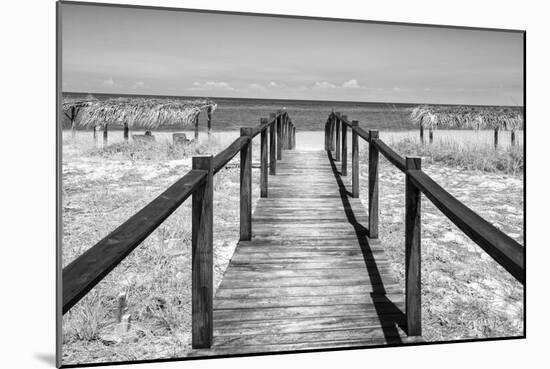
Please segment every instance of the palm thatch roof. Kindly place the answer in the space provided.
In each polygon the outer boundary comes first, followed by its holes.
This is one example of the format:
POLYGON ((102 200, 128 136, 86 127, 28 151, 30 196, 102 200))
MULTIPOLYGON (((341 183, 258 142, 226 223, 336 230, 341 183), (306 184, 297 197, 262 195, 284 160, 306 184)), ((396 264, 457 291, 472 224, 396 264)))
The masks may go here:
POLYGON ((73 107, 77 110, 76 123, 81 126, 90 127, 106 124, 128 124, 129 127, 136 126, 152 129, 162 126, 183 125, 192 123, 202 110, 210 109, 215 110, 218 105, 208 99, 187 100, 175 99, 143 98, 115 98, 99 100, 90 96, 85 98, 63 98, 63 111, 70 111, 73 107))
POLYGON ((483 107, 461 106, 444 106, 422 105, 413 109, 410 115, 411 121, 424 127, 434 129, 438 127, 453 128, 494 129, 511 130, 517 130, 523 128, 523 108, 499 107, 483 107))

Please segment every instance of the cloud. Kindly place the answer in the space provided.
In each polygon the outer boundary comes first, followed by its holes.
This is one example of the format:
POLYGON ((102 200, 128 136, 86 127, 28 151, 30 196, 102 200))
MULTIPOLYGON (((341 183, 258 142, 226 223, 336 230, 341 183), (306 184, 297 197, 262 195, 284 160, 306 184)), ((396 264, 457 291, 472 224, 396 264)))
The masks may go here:
POLYGON ((116 84, 111 76, 109 78, 105 80, 102 82, 103 86, 113 88, 116 84))
POLYGON ((132 85, 133 90, 134 89, 139 89, 144 87, 145 85, 146 84, 142 81, 138 81, 136 82, 132 85))
POLYGON ((329 89, 336 88, 337 86, 333 84, 326 81, 325 81, 320 82, 316 81, 313 87, 316 88, 325 89, 329 89))
POLYGON ((355 79, 351 79, 351 80, 344 82, 342 85, 343 88, 354 89, 360 88, 360 86, 357 80, 355 79))
POLYGON ((281 87, 281 85, 274 81, 270 81, 268 85, 270 86, 268 87, 275 87, 273 88, 281 87))
POLYGON ((253 84, 249 84, 248 87, 250 89, 260 91, 265 91, 266 89, 263 85, 256 83, 251 83, 253 84))
POLYGON ((197 90, 217 90, 236 91, 236 89, 232 87, 229 83, 222 81, 207 81, 203 83, 195 82, 193 82, 193 87, 190 89, 197 90))

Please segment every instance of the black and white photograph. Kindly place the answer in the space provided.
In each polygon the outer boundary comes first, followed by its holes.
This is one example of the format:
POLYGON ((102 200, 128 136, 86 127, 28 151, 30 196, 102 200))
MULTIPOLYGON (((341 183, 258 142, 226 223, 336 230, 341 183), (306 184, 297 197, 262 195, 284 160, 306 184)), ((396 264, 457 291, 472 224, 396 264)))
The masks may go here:
POLYGON ((337 18, 60 1, 56 3, 57 61, 57 131, 57 366, 64 367, 313 352, 384 348, 389 357, 398 346, 418 347, 430 344, 525 338, 525 155, 526 151, 525 74, 525 29, 468 27, 337 18))

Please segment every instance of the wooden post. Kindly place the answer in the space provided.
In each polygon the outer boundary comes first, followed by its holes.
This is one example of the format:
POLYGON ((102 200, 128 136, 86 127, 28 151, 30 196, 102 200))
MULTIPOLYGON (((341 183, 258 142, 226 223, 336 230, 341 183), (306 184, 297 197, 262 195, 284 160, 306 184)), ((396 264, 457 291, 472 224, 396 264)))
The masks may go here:
POLYGON ((292 130, 294 126, 290 120, 289 120, 288 124, 287 137, 287 146, 289 150, 292 150, 292 130))
POLYGON ((195 121, 194 123, 195 127, 194 132, 194 139, 197 140, 198 140, 199 136, 199 130, 198 132, 199 122, 199 115, 198 113, 195 117, 195 121))
MULTIPOLYGON (((267 134, 267 127, 261 131, 261 158, 260 179, 261 197, 268 197, 268 157, 267 153, 268 149, 267 134)), ((267 123, 267 118, 262 118, 261 123, 262 125, 267 123)))
POLYGON ((296 146, 296 128, 297 127, 293 126, 293 130, 292 143, 292 149, 295 150, 296 146))
POLYGON ((329 123, 328 119, 327 122, 325 124, 325 151, 328 151, 328 121, 329 123))
POLYGON ((433 142, 433 129, 431 128, 429 128, 429 143, 432 144, 433 142))
POLYGON ((511 146, 515 146, 515 130, 511 130, 511 146))
POLYGON ((494 147, 496 151, 498 148, 498 128, 495 128, 494 131, 494 147))
POLYGON ((280 115, 277 120, 277 142, 276 147, 277 145, 277 160, 281 160, 282 158, 282 131, 283 119, 283 115, 280 115))
POLYGON ((129 137, 129 129, 128 124, 126 121, 124 124, 123 133, 124 131, 123 136, 125 141, 128 141, 129 137))
POLYGON ((358 127, 358 121, 354 120, 352 123, 352 198, 359 198, 359 155, 358 138, 357 134, 353 128, 358 127))
POLYGON ((212 114, 212 108, 210 105, 207 109, 207 123, 208 137, 210 137, 211 133, 212 114))
POLYGON ((405 221, 406 225, 405 236, 406 266, 406 308, 407 334, 410 336, 420 336, 422 331, 421 322, 421 192, 412 182, 408 171, 421 169, 421 158, 417 157, 406 157, 406 198, 405 221))
POLYGON ((120 323, 124 314, 126 311, 127 304, 126 299, 126 293, 122 292, 123 293, 119 293, 118 298, 117 320, 118 323, 120 323))
POLYGON ((106 146, 108 142, 108 125, 106 122, 103 127, 103 145, 106 146))
MULTIPOLYGON (((275 131, 276 131, 277 120, 275 120, 275 122, 271 124, 269 128, 270 132, 269 131, 270 137, 270 160, 269 171, 271 175, 276 175, 276 146, 277 148, 276 139, 276 135, 275 131)), ((270 120, 276 119, 275 118, 276 114, 272 113, 270 115, 270 120)))
POLYGON ((71 126, 72 138, 75 138, 76 134, 76 126, 75 107, 71 107, 71 126))
POLYGON ((288 116, 285 115, 283 120, 282 133, 282 147, 283 149, 287 149, 287 141, 288 123, 288 116))
POLYGON ((369 165, 368 188, 368 205, 369 215, 368 219, 369 223, 368 230, 369 228, 369 237, 372 239, 378 239, 379 210, 379 184, 378 173, 379 153, 376 147, 373 143, 373 141, 379 138, 379 132, 376 130, 369 130, 369 165))
POLYGON ((192 348, 209 348, 212 342, 213 330, 213 321, 212 317, 213 307, 213 193, 213 156, 197 156, 192 158, 192 168, 198 170, 205 170, 207 174, 204 184, 195 190, 192 196, 192 348))
MULTIPOLYGON (((344 125, 344 124, 339 118, 336 122, 335 129, 336 133, 335 144, 335 161, 340 161, 341 150, 340 133, 340 125, 344 125)), ((346 116, 341 116, 344 117, 346 116)))
POLYGON ((420 141, 423 145, 424 143, 424 128, 422 124, 420 124, 420 141))
POLYGON ((98 127, 94 125, 92 129, 93 129, 93 134, 94 146, 97 147, 98 145, 97 128, 98 127))
POLYGON ((342 124, 342 147, 341 168, 341 175, 343 176, 347 176, 347 124, 342 124))
POLYGON ((252 142, 250 138, 252 133, 252 128, 241 128, 241 136, 248 136, 249 138, 248 143, 241 149, 240 156, 240 241, 246 241, 251 239, 252 229, 252 185, 251 181, 252 147, 252 142))

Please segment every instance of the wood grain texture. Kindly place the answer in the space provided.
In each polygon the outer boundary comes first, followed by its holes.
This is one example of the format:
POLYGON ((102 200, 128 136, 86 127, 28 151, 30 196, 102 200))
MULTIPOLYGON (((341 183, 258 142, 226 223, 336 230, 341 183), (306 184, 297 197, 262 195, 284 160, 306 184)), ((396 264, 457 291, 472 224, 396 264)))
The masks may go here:
POLYGON ((358 126, 358 121, 352 121, 352 198, 358 198, 359 196, 359 150, 358 135, 356 129, 358 126))
POLYGON ((209 348, 212 342, 213 332, 213 294, 214 290, 213 283, 213 159, 211 155, 202 157, 193 157, 193 169, 206 171, 207 175, 204 184, 193 193, 192 200, 192 344, 193 348, 209 348))
POLYGON ((283 160, 278 162, 277 176, 270 178, 269 198, 260 198, 253 215, 253 233, 250 240, 239 242, 214 298, 214 337, 211 350, 194 350, 191 355, 208 355, 295 350, 309 350, 321 347, 347 347, 391 344, 406 342, 403 287, 397 284, 382 246, 369 244, 366 226, 368 218, 362 202, 349 196, 351 180, 347 177, 340 177, 330 151, 286 151, 283 160))
MULTIPOLYGON (((268 197, 268 152, 267 127, 261 131, 260 142, 261 140, 260 147, 260 197, 268 197)), ((268 119, 264 118, 260 121, 262 125, 267 124, 267 120, 268 119)))
POLYGON ((252 143, 250 136, 252 132, 252 128, 241 128, 241 137, 247 137, 248 140, 246 144, 242 147, 240 157, 240 240, 250 240, 252 232, 252 143))
POLYGON ((271 175, 276 175, 277 154, 276 131, 276 127, 277 121, 274 114, 270 114, 270 121, 275 119, 274 123, 270 124, 269 129, 269 141, 270 139, 269 149, 270 153, 269 158, 269 171, 271 175))
MULTIPOLYGON (((406 309, 407 333, 411 336, 420 336, 422 331, 421 310, 421 192, 412 182, 408 173, 406 174, 405 203, 405 257, 406 299, 406 309)), ((406 157, 406 170, 421 170, 421 159, 417 157, 406 157)))
POLYGON ((372 129, 369 133, 370 142, 369 145, 369 163, 368 170, 369 174, 368 179, 368 204, 369 224, 368 226, 370 239, 378 239, 379 208, 379 187, 378 170, 379 158, 378 149, 371 143, 379 137, 379 132, 372 129))

